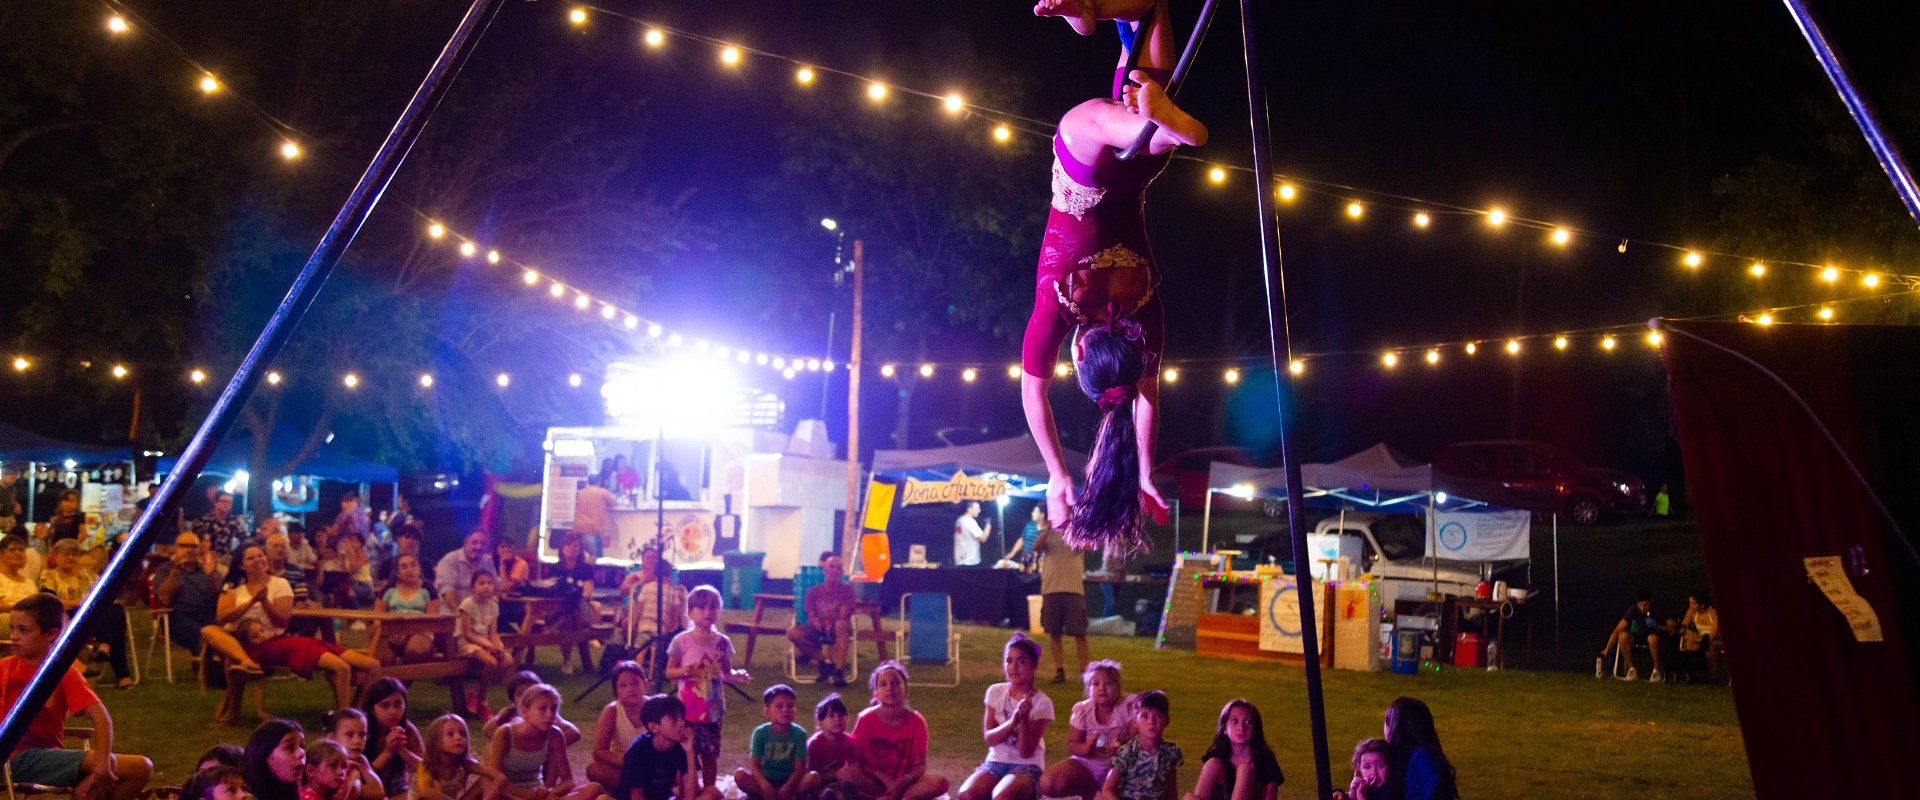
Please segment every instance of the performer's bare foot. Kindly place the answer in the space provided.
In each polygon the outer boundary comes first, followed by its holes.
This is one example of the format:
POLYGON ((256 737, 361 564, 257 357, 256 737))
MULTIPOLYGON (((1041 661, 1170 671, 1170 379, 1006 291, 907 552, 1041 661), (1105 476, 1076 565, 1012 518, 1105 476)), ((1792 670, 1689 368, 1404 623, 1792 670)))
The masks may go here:
POLYGON ((1176 144, 1186 146, 1204 145, 1208 135, 1205 125, 1179 107, 1166 93, 1164 89, 1143 71, 1135 70, 1129 74, 1130 83, 1123 92, 1123 102, 1128 111, 1155 123, 1176 144))
POLYGON ((1092 34, 1096 25, 1097 17, 1090 0, 1037 0, 1032 12, 1039 16, 1063 17, 1077 34, 1084 36, 1092 34))

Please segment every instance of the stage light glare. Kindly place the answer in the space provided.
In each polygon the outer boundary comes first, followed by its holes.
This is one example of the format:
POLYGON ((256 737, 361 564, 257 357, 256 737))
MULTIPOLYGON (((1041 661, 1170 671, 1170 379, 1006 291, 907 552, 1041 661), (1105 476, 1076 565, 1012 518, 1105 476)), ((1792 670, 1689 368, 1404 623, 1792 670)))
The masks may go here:
POLYGON ((772 367, 776 370, 782 370, 786 368, 787 362, 784 357, 776 357, 772 359, 772 367))
POLYGON ((591 301, 588 295, 581 293, 575 295, 574 304, 577 309, 584 310, 590 306, 591 301))
POLYGON ((752 354, 745 350, 741 350, 736 352, 736 360, 738 363, 745 364, 749 363, 752 359, 752 354))
POLYGON ((1300 359, 1295 359, 1290 362, 1288 369, 1290 373, 1295 376, 1299 376, 1304 374, 1306 367, 1304 360, 1300 359))
POLYGON ((583 26, 588 20, 588 14, 584 9, 576 8, 569 11, 569 21, 576 26, 583 26))
POLYGON ((473 257, 477 252, 477 247, 471 242, 462 242, 459 247, 459 251, 463 257, 473 257))
POLYGON ((1464 347, 1464 352, 1471 357, 1477 353, 1477 343, 1469 342, 1464 347))
POLYGON ((816 358, 809 358, 806 362, 806 369, 810 372, 819 372, 822 366, 822 362, 816 358))
POLYGON ((1555 244, 1564 246, 1570 242, 1571 234, 1566 228, 1555 228, 1551 235, 1551 239, 1555 244))
POLYGON ((677 333, 672 333, 667 338, 667 342, 669 346, 678 347, 683 343, 683 339, 681 335, 677 333))
POLYGON ((509 374, 502 372, 497 375, 495 379, 496 386, 500 388, 507 388, 511 383, 511 378, 509 374))
POLYGON ((549 285, 549 293, 551 297, 558 298, 564 296, 566 290, 563 284, 556 281, 549 285))
POLYGON ((814 70, 809 67, 803 67, 796 70, 795 77, 797 82, 803 85, 808 85, 814 82, 815 78, 814 70))
POLYGON ((1441 358, 1441 352, 1437 349, 1429 349, 1425 355, 1425 360, 1431 365, 1437 365, 1441 358))
POLYGON ((1054 367, 1054 375, 1057 377, 1067 377, 1071 372, 1071 368, 1065 363, 1057 362, 1054 367))
POLYGON ((360 383, 360 378, 354 373, 346 373, 342 379, 342 383, 348 390, 357 389, 360 383))
POLYGON ((1019 379, 1022 375, 1022 370, 1019 364, 1009 365, 1007 369, 1007 376, 1011 379, 1019 379))
POLYGON ((1617 346, 1617 340, 1613 335, 1607 335, 1601 341, 1601 346, 1603 350, 1610 351, 1614 350, 1617 346))
POLYGON ((1497 227, 1503 225, 1506 221, 1506 215, 1503 210, 1496 208, 1489 211, 1487 216, 1487 220, 1490 225, 1497 227))
POLYGON ((601 314, 604 319, 611 320, 617 316, 618 312, 617 308, 609 304, 602 307, 601 314))
POLYGON ((1645 338, 1649 346, 1660 347, 1663 341, 1663 336, 1657 331, 1650 331, 1645 338))
POLYGON ((1509 339, 1505 347, 1506 351, 1511 355, 1518 355, 1521 350, 1521 342, 1517 339, 1509 339))
POLYGON ((663 334, 663 330, 662 326, 656 323, 650 323, 647 330, 647 334, 649 337, 658 338, 663 334))
POLYGON ((1827 282, 1832 283, 1837 282, 1841 274, 1837 267, 1829 266, 1821 271, 1821 278, 1827 282))
POLYGON ((1296 188, 1291 184, 1282 183, 1277 190, 1277 195, 1280 200, 1286 202, 1291 202, 1296 198, 1298 193, 1296 188))
POLYGON ((119 379, 125 378, 129 373, 128 369, 123 365, 116 364, 112 368, 111 372, 114 378, 119 379))
POLYGON ((1215 184, 1223 184, 1227 178, 1227 173, 1225 169, 1217 166, 1210 169, 1208 175, 1210 181, 1215 184))
POLYGON ((31 362, 24 357, 17 357, 12 360, 12 365, 15 371, 19 372, 27 370, 31 366, 31 362))
POLYGON ((1381 357, 1381 364, 1388 369, 1392 369, 1396 367, 1399 359, 1396 353, 1390 351, 1385 353, 1381 357))
POLYGON ((274 386, 278 386, 283 380, 282 375, 276 371, 269 371, 265 377, 267 384, 274 386))
POLYGON ((795 378, 797 374, 796 370, 790 367, 785 369, 782 372, 784 378, 791 380, 795 378))
POLYGON ((435 381, 434 375, 428 373, 424 373, 419 376, 418 382, 421 388, 433 388, 435 381))
POLYGON ((583 383, 583 376, 578 373, 570 373, 567 380, 569 387, 574 388, 579 388, 583 383))
POLYGON ((191 382, 198 384, 204 383, 207 377, 206 373, 202 370, 198 369, 194 369, 190 373, 189 377, 191 382))
POLYGON ((965 102, 962 96, 956 93, 947 95, 942 102, 945 110, 950 113, 957 113, 965 109, 965 102))
POLYGON ((839 224, 834 218, 824 218, 819 222, 823 228, 829 231, 837 231, 839 224))
POLYGON ((1167 383, 1177 383, 1180 374, 1178 368, 1168 367, 1163 372, 1163 378, 1167 383))
POLYGON ((888 363, 890 364, 883 364, 880 369, 880 376, 887 378, 893 378, 896 373, 895 365, 888 363))
POLYGON ((1774 322, 1774 317, 1769 313, 1762 313, 1755 317, 1754 321, 1757 325, 1764 326, 1771 326, 1774 322))
POLYGON ((1565 351, 1569 345, 1569 339, 1565 336, 1558 336, 1553 341, 1554 348, 1565 351))
POLYGON ((1834 310, 1830 307, 1821 307, 1817 313, 1817 316, 1824 321, 1831 321, 1834 317, 1834 310))
POLYGON ((1868 288, 1877 288, 1881 281, 1880 275, 1873 273, 1869 273, 1862 277, 1862 284, 1868 288))

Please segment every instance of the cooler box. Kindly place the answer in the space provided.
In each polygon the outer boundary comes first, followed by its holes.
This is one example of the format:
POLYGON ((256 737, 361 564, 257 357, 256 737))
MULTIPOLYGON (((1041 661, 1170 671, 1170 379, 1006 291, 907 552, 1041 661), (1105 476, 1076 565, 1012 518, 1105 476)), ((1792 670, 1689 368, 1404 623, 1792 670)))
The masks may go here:
POLYGON ((739 610, 748 610, 753 607, 754 595, 760 592, 762 576, 762 565, 765 553, 759 552, 722 553, 723 565, 722 588, 727 607, 739 610))
POLYGON ((1392 656, 1390 662, 1390 670, 1393 674, 1413 675, 1418 673, 1420 658, 1420 631, 1396 630, 1393 637, 1392 656))
POLYGON ((1464 632, 1457 635, 1454 651, 1454 666, 1465 668, 1479 668, 1485 666, 1484 652, 1480 635, 1476 633, 1464 632))

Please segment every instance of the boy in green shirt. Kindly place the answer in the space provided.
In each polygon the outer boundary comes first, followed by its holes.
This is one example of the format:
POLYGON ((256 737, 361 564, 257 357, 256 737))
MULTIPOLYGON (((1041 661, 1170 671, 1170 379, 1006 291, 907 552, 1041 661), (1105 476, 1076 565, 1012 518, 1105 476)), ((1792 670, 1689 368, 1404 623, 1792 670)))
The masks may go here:
POLYGON ((750 798, 757 800, 789 800, 815 792, 822 782, 819 776, 809 772, 806 767, 806 730, 794 724, 797 698, 795 691, 785 684, 776 684, 763 692, 763 710, 768 721, 752 731, 749 747, 749 767, 734 772, 735 785, 750 798))

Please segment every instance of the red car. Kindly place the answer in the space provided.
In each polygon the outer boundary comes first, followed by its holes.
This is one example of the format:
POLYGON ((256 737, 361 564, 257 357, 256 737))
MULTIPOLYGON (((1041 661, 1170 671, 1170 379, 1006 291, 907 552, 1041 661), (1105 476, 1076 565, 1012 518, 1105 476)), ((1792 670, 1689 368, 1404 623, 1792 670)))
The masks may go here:
POLYGON ((1649 509, 1649 496, 1642 480, 1628 473, 1589 465, 1554 445, 1537 441, 1511 440, 1455 443, 1445 447, 1432 459, 1432 468, 1463 496, 1509 507, 1561 514, 1578 525, 1594 525, 1609 517, 1645 515, 1649 509))

